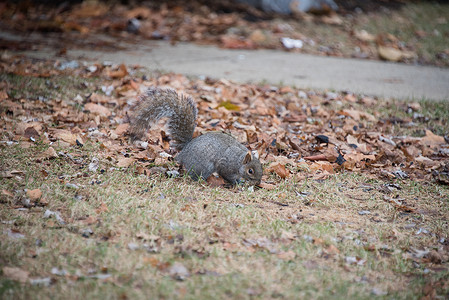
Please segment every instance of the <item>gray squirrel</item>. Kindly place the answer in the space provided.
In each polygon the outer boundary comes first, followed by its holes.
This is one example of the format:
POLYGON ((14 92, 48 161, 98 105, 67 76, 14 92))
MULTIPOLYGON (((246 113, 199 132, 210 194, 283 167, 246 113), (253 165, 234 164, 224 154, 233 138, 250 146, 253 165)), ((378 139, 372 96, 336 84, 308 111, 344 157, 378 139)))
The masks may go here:
POLYGON ((197 108, 193 99, 189 96, 179 95, 174 89, 162 89, 153 87, 146 90, 135 108, 131 119, 130 134, 133 139, 140 139, 151 126, 162 118, 168 118, 167 125, 168 133, 174 146, 180 151, 175 159, 184 167, 192 178, 196 180, 200 178, 206 180, 212 173, 217 172, 220 176, 231 184, 246 183, 253 185, 260 184, 263 172, 261 164, 256 153, 249 150, 230 135, 219 132, 209 132, 193 139, 194 130, 196 126, 197 108))

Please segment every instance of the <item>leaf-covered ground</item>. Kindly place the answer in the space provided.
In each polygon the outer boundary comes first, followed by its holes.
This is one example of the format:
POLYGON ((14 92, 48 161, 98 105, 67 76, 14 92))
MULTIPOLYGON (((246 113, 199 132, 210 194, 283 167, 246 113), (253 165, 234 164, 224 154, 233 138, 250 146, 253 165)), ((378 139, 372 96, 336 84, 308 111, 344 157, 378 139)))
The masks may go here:
MULTIPOLYGON (((185 41, 207 44, 212 44, 231 49, 275 49, 320 55, 358 58, 363 59, 380 59, 417 64, 429 64, 444 67, 449 67, 449 46, 447 42, 449 35, 449 5, 443 1, 358 1, 342 0, 336 1, 340 7, 339 11, 322 15, 304 14, 297 14, 290 16, 267 13, 233 1, 184 1, 170 0, 120 5, 114 1, 85 1, 73 4, 66 2, 51 6, 45 1, 17 2, 11 1, 0 4, 0 29, 17 35, 28 36, 35 32, 45 33, 52 37, 58 37, 53 46, 60 48, 62 53, 69 48, 78 47, 118 49, 123 45, 114 41, 98 37, 97 33, 107 33, 120 39, 137 42, 143 39, 160 39, 169 40, 174 43, 185 41)), ((46 46, 50 41, 44 37, 32 41, 19 41, 5 37, 0 42, 0 48, 11 50, 28 50, 46 46)))
POLYGON ((448 164, 449 146, 447 140, 449 103, 422 100, 412 103, 378 99, 351 94, 299 90, 293 87, 233 83, 225 80, 187 78, 177 74, 155 74, 139 67, 93 62, 31 59, 3 53, 0 64, 1 165, 0 240, 0 294, 2 299, 59 298, 176 298, 199 299, 222 298, 371 298, 445 298, 449 292, 448 220, 449 216, 448 164), (228 187, 218 178, 211 178, 206 182, 194 182, 179 169, 162 126, 154 128, 143 143, 130 144, 127 134, 129 112, 146 86, 167 86, 194 97, 200 110, 196 134, 211 130, 225 131, 233 135, 248 147, 259 151, 264 168, 263 181, 260 188, 228 187), (171 177, 174 171, 180 171, 181 177, 171 177))

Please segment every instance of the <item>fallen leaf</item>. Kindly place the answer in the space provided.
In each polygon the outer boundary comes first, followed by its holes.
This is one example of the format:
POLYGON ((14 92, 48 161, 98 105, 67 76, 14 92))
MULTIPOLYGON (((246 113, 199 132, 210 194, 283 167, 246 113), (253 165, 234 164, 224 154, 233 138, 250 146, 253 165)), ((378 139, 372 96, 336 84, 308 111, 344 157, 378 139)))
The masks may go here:
POLYGON ((267 40, 267 36, 264 34, 262 30, 258 29, 252 31, 248 38, 253 42, 257 44, 263 43, 263 42, 267 40))
POLYGON ((289 250, 285 252, 281 252, 277 254, 277 257, 285 261, 291 261, 295 259, 296 255, 295 251, 289 250))
POLYGON ((39 200, 39 204, 42 206, 48 206, 49 202, 46 198, 42 198, 39 200))
POLYGON ((433 147, 437 147, 442 144, 445 144, 446 142, 444 138, 444 137, 436 135, 432 132, 430 130, 426 130, 426 136, 422 137, 420 143, 423 145, 433 147))
POLYGON ((385 60, 396 62, 400 60, 403 56, 403 52, 400 50, 395 48, 379 45, 378 48, 378 53, 380 57, 381 58, 385 60))
POLYGON ((28 190, 26 193, 27 197, 29 197, 31 201, 36 201, 42 197, 42 191, 39 189, 34 189, 32 190, 28 190))
POLYGON ((9 191, 8 191, 4 189, 3 190, 2 188, 1 193, 2 196, 11 197, 11 198, 14 197, 14 194, 9 191))
POLYGON ((263 182, 261 182, 258 186, 264 189, 268 190, 272 190, 276 188, 276 186, 275 185, 263 182))
POLYGON ((267 168, 267 172, 273 172, 283 179, 284 179, 290 176, 290 172, 286 169, 285 165, 278 163, 274 163, 267 168))
POLYGON ((112 113, 111 112, 107 107, 94 103, 88 103, 84 105, 84 110, 91 112, 92 114, 96 114, 103 117, 107 117, 111 116, 112 113))
POLYGON ((335 246, 331 244, 332 245, 330 245, 325 249, 326 253, 331 254, 338 254, 340 253, 339 249, 335 246))
POLYGON ((365 42, 370 42, 375 41, 376 37, 375 35, 369 33, 365 30, 359 30, 361 31, 356 30, 354 33, 354 36, 358 39, 365 42))
POLYGON ((345 109, 343 110, 338 112, 339 114, 351 117, 352 118, 356 121, 358 121, 362 119, 366 119, 366 120, 371 122, 375 122, 378 120, 374 116, 366 112, 361 111, 353 109, 345 109))
POLYGON ((233 102, 228 101, 224 101, 222 102, 217 106, 219 107, 223 107, 227 109, 227 110, 234 111, 240 111, 240 107, 238 105, 231 103, 233 102))
POLYGON ((385 201, 391 204, 397 209, 401 211, 408 212, 412 213, 416 211, 416 209, 412 207, 406 205, 401 202, 401 199, 392 198, 392 197, 385 196, 383 197, 384 201, 385 201))
POLYGON ((4 266, 2 270, 4 276, 12 280, 18 281, 22 283, 26 283, 28 281, 29 273, 29 272, 16 267, 8 267, 4 266))
POLYGON ((123 167, 125 168, 131 165, 134 161, 134 159, 129 157, 122 157, 118 159, 117 166, 119 167, 123 167))
POLYGON ((70 144, 71 145, 76 145, 78 139, 78 143, 83 144, 83 142, 80 136, 76 134, 71 133, 70 131, 59 129, 58 129, 53 132, 54 137, 70 144))
POLYGON ((109 210, 107 205, 105 204, 107 203, 101 202, 100 206, 96 209, 96 213, 99 214, 104 212, 108 212, 109 210))
POLYGON ((119 124, 114 131, 116 135, 117 134, 119 136, 123 135, 128 129, 129 127, 129 123, 122 123, 124 124, 119 124))
POLYGON ((208 180, 207 178, 207 183, 212 187, 217 187, 225 185, 226 183, 222 177, 218 177, 211 175, 213 176, 209 176, 208 180))
POLYGON ((241 39, 241 38, 229 35, 224 35, 226 36, 221 36, 220 40, 221 38, 222 47, 229 49, 254 49, 255 47, 254 43, 250 40, 241 39))
POLYGON ((119 70, 110 71, 108 72, 108 76, 114 79, 119 79, 125 77, 127 75, 128 75, 127 67, 123 64, 121 64, 118 69, 119 70))
MULTIPOLYGON (((58 156, 58 155, 53 147, 49 147, 47 150, 39 154, 38 157, 40 159, 48 159, 57 158, 58 156)), ((75 142, 76 144, 76 141, 75 142)))
POLYGON ((323 161, 327 160, 326 156, 323 154, 317 154, 319 155, 307 156, 303 158, 307 160, 318 161, 323 161))
POLYGON ((321 171, 325 171, 329 173, 329 174, 333 174, 334 173, 334 169, 333 164, 327 161, 316 161, 318 162, 314 162, 310 167, 310 168, 312 171, 316 171, 320 170, 321 171))
POLYGON ((24 134, 24 138, 25 137, 29 139, 35 139, 39 138, 40 135, 39 134, 35 128, 33 127, 29 127, 25 130, 24 134))

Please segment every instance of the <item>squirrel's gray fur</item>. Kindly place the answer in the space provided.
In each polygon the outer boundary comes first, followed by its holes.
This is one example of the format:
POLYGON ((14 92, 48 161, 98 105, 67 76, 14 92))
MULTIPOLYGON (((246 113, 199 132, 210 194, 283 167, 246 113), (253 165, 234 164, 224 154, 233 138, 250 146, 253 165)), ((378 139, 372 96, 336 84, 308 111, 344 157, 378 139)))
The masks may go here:
POLYGON ((134 115, 131 120, 131 138, 141 138, 146 131, 156 122, 162 118, 167 117, 168 134, 176 148, 180 151, 176 157, 177 161, 182 164, 194 179, 202 178, 205 180, 215 171, 227 181, 233 184, 244 182, 251 184, 259 184, 263 173, 262 167, 258 157, 251 152, 230 135, 218 132, 210 132, 193 139, 193 135, 196 124, 197 109, 192 97, 179 96, 176 91, 169 89, 150 88, 141 96, 140 103, 136 106, 134 115))

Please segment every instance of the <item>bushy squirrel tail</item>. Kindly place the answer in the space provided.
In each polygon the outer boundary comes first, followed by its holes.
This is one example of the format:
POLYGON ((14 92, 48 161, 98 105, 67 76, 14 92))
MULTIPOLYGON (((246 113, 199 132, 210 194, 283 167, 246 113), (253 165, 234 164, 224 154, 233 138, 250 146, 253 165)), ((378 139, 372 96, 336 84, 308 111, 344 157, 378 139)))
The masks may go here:
POLYGON ((169 135, 175 147, 180 151, 190 141, 192 140, 195 127, 196 127, 197 109, 195 102, 190 96, 179 95, 174 89, 163 89, 151 87, 140 97, 140 101, 134 109, 134 114, 131 119, 131 139, 137 139, 142 138, 146 131, 151 128, 151 125, 157 122, 162 118, 167 117, 168 119, 167 126, 169 135))

